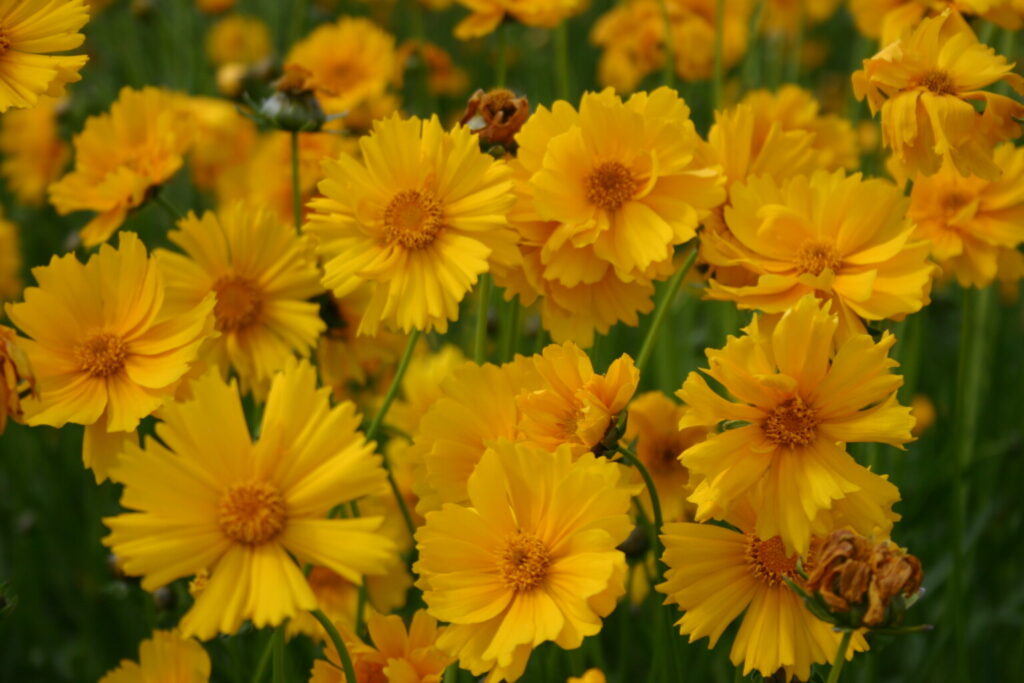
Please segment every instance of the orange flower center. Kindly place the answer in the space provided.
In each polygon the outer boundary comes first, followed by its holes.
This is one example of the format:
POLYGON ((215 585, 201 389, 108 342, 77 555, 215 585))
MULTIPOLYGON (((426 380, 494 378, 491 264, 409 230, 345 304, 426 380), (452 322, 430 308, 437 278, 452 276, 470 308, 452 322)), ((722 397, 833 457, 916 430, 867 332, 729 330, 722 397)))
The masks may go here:
POLYGON ((952 192, 943 196, 942 203, 942 207, 947 217, 953 216, 973 200, 972 196, 968 194, 960 192, 952 192))
POLYGON ((801 246, 797 255, 797 268, 800 274, 809 273, 817 276, 827 268, 837 273, 841 263, 837 250, 829 243, 813 241, 808 241, 801 246))
POLYGON ((762 541, 752 534, 748 534, 748 542, 745 555, 747 563, 754 575, 772 586, 781 584, 784 577, 793 577, 796 567, 796 556, 786 556, 784 545, 780 537, 776 536, 766 541, 762 541))
POLYGON ((789 447, 807 446, 815 441, 818 420, 814 410, 809 407, 798 397, 793 397, 781 403, 775 407, 762 424, 762 429, 767 439, 778 446, 789 447))
POLYGON ((11 44, 11 42, 6 30, 0 27, 0 55, 5 54, 8 50, 11 44))
POLYGON ((251 279, 236 275, 225 275, 218 279, 213 286, 217 299, 214 310, 218 330, 228 332, 244 329, 257 322, 263 309, 262 293, 258 285, 251 279))
POLYGON ((518 592, 532 590, 542 583, 547 575, 551 560, 549 549, 542 540, 526 532, 520 531, 508 539, 500 555, 499 569, 506 586, 518 592))
POLYGON ((425 191, 408 190, 397 193, 386 208, 384 214, 384 233, 389 243, 397 243, 407 249, 421 249, 433 243, 443 226, 443 212, 440 204, 432 194, 425 191))
POLYGON ((602 163, 595 168, 585 180, 587 201, 592 205, 607 211, 614 211, 618 209, 635 194, 638 184, 631 171, 621 163, 613 161, 602 163))
POLYGON ((91 336, 88 340, 77 345, 74 352, 81 370, 96 378, 106 378, 119 372, 124 366, 128 351, 127 346, 119 336, 107 333, 91 336))
POLYGON ((263 481, 251 481, 231 486, 223 495, 218 506, 218 522, 223 532, 229 537, 237 542, 249 545, 259 545, 274 539, 283 528, 286 520, 284 500, 275 487, 263 481))
POLYGON ((936 95, 951 95, 955 94, 955 87, 951 78, 946 72, 939 70, 933 70, 926 73, 920 80, 920 85, 936 95))

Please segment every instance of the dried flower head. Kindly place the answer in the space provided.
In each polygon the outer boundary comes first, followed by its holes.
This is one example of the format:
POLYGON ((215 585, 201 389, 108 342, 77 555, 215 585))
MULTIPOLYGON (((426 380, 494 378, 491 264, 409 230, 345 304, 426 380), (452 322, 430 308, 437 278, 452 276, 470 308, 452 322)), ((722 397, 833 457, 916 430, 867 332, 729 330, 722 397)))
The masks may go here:
POLYGON ((14 329, 0 325, 0 435, 4 432, 8 417, 20 421, 23 414, 20 400, 23 395, 35 392, 34 378, 26 355, 16 344, 17 339, 14 329))
POLYGON ((495 145, 501 145, 514 154, 516 145, 514 138, 529 116, 529 104, 526 96, 518 96, 512 91, 501 87, 487 92, 478 89, 468 101, 466 110, 460 122, 477 134, 482 142, 495 145))

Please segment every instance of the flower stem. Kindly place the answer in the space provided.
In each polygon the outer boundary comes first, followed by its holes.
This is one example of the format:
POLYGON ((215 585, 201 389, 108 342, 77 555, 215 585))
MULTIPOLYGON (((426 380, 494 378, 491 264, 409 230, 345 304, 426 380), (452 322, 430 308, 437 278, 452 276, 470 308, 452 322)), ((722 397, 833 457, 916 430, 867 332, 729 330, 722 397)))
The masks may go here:
POLYGON ((167 199, 162 190, 155 193, 154 200, 168 215, 174 224, 183 219, 183 214, 167 199))
POLYGON ((506 314, 502 322, 502 332, 499 353, 499 362, 506 362, 511 361, 518 349, 522 308, 517 297, 508 302, 506 314))
POLYGON ((508 66, 508 22, 504 22, 498 27, 497 34, 498 45, 497 48, 497 57, 495 67, 495 87, 500 88, 506 87, 508 66))
POLYGON ((716 0, 715 11, 714 57, 713 66, 712 99, 714 110, 722 109, 723 99, 724 69, 724 26, 725 0, 716 0))
POLYGON ((570 74, 567 20, 563 20, 554 30, 555 59, 557 91, 558 99, 568 100, 570 93, 570 74))
POLYGON ((458 679, 458 663, 451 663, 445 670, 442 683, 457 683, 458 679))
MULTIPOLYGON (((643 479, 651 499, 654 519, 653 539, 658 559, 661 555, 661 550, 660 534, 663 528, 663 520, 659 497, 650 473, 636 455, 630 449, 620 446, 616 449, 623 455, 623 462, 636 468, 643 479)), ((655 578, 660 580, 660 569, 655 578)))
POLYGON ((681 268, 676 271, 665 287, 656 305, 651 322, 636 359, 636 365, 641 375, 653 351, 658 334, 674 298, 683 280, 695 262, 700 247, 695 241, 692 251, 681 268))
POLYGON ((299 133, 296 131, 291 131, 291 174, 293 217, 295 230, 299 231, 301 225, 302 207, 300 189, 299 158, 299 133))
MULTIPOLYGON (((421 330, 413 330, 409 337, 407 345, 380 407, 374 416, 366 432, 366 438, 369 442, 375 439, 380 430, 386 415, 397 395, 401 382, 408 367, 415 347, 421 335, 421 330)), ((404 498, 401 493, 385 457, 385 468, 389 485, 393 493, 410 535, 414 535, 416 527, 404 498)))
POLYGON ((285 627, 283 622, 276 630, 273 636, 273 650, 272 677, 273 683, 285 683, 286 679, 285 674, 285 627))
POLYGON ((659 0, 659 4, 663 20, 664 28, 664 39, 663 41, 665 50, 662 80, 663 85, 670 87, 674 87, 675 73, 675 61, 674 40, 670 15, 668 9, 667 0, 659 0))
POLYGON ((262 680, 273 651, 277 635, 277 630, 275 630, 266 642, 257 664, 254 674, 252 678, 252 683, 260 683, 262 680))
POLYGON ((353 664, 350 656, 342 638, 334 625, 330 620, 320 609, 311 611, 312 616, 320 623, 327 633, 338 653, 346 677, 346 681, 357 681, 353 664))
POLYGON ((487 318, 491 296, 492 282, 489 274, 485 274, 480 277, 479 300, 479 308, 476 320, 473 357, 476 364, 482 364, 486 358, 487 330, 487 318))
POLYGON ((837 652, 829 673, 826 683, 837 683, 844 664, 846 660, 846 654, 853 632, 852 630, 845 630, 839 644, 837 652))

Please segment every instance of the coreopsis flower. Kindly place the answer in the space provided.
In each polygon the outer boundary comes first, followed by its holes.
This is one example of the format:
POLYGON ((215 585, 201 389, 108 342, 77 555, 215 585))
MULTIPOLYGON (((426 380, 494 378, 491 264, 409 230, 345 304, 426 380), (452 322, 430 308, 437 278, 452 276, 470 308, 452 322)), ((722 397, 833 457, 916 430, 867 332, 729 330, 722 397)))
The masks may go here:
POLYGON ((397 70, 395 80, 395 87, 401 90, 408 68, 425 69, 427 89, 430 94, 438 96, 458 96, 464 93, 469 85, 469 77, 466 70, 454 63, 451 55, 441 46, 424 40, 415 39, 404 42, 398 49, 396 55, 397 70))
POLYGON ((316 609, 318 603, 297 562, 324 567, 358 584, 364 575, 383 573, 395 547, 380 531, 381 517, 328 519, 332 507, 378 491, 386 480, 380 459, 358 430, 360 419, 350 401, 331 407, 328 389, 317 389, 314 369, 302 361, 274 377, 256 442, 250 437, 237 387, 224 382, 217 373, 209 373, 192 383, 192 400, 168 404, 158 413, 157 438, 125 450, 114 476, 125 485, 121 504, 130 511, 103 520, 112 532, 102 540, 121 561, 126 574, 142 577, 142 587, 151 591, 172 581, 208 570, 209 580, 179 624, 183 634, 206 640, 219 633, 234 634, 246 618, 258 627, 279 624, 299 611, 316 609))
POLYGON ((20 342, 13 329, 0 324, 0 435, 4 432, 8 418, 20 422, 24 418, 21 403, 22 396, 34 393, 35 380, 28 358, 20 346, 20 342))
POLYGON ((874 628, 899 624, 906 599, 914 597, 920 589, 923 576, 920 560, 886 539, 877 544, 846 528, 835 531, 817 545, 813 564, 802 587, 811 594, 810 599, 821 598, 821 610, 826 610, 835 621, 849 628, 867 627, 874 628))
POLYGON ((79 71, 89 59, 86 55, 52 55, 81 47, 85 36, 79 31, 88 21, 88 7, 83 0, 11 0, 0 7, 0 85, 0 114, 11 108, 29 108, 35 106, 42 95, 57 97, 63 95, 65 84, 80 81, 79 71))
MULTIPOLYGON (((438 627, 436 620, 423 610, 417 610, 407 630, 401 616, 374 614, 367 619, 367 628, 374 645, 370 646, 359 641, 347 643, 358 680, 402 683, 440 683, 445 669, 453 658, 437 648, 437 640, 446 629, 438 627)), ((332 642, 325 650, 326 661, 318 660, 314 663, 309 683, 341 683, 347 681, 337 652, 332 642)))
POLYGON ((455 0, 472 13, 456 26, 454 32, 459 39, 466 40, 483 36, 492 33, 505 19, 512 19, 528 26, 553 28, 569 17, 583 11, 587 5, 586 0, 455 0))
POLYGON ((789 0, 767 0, 765 4, 763 22, 763 30, 770 34, 775 33, 794 36, 807 27, 823 22, 833 15, 840 4, 840 0, 807 0, 803 2, 794 3, 789 0))
MULTIPOLYGON (((588 356, 571 341, 561 345, 548 345, 540 355, 532 357, 533 370, 539 381, 535 388, 522 391, 517 397, 520 438, 553 451, 564 443, 576 455, 599 448, 615 425, 619 413, 625 409, 636 390, 640 375, 631 357, 624 354, 610 365, 605 375, 596 373, 588 356)), ((616 441, 610 442, 613 449, 616 441)))
POLYGON ((974 176, 963 177, 947 162, 935 175, 914 179, 908 216, 916 225, 916 235, 930 242, 932 256, 944 270, 955 275, 961 286, 987 287, 998 277, 1000 253, 1004 251, 1015 251, 1024 240, 1024 149, 1005 142, 994 150, 993 160, 1001 172, 998 179, 992 181, 974 176))
POLYGON ((580 677, 571 677, 567 679, 567 683, 606 683, 606 678, 603 672, 599 669, 595 668, 587 669, 580 677))
POLYGON ((210 659, 202 645, 194 639, 184 638, 176 631, 154 631, 151 637, 143 641, 139 647, 139 661, 123 660, 116 669, 112 670, 100 679, 100 683, 153 683, 159 681, 174 681, 174 683, 208 683, 212 669, 210 659))
POLYGON ((394 38, 367 18, 343 17, 337 23, 321 25, 302 41, 294 45, 284 60, 286 64, 297 64, 310 72, 309 83, 326 113, 342 114, 371 98, 383 95, 395 72, 396 59, 394 38))
POLYGON ((931 175, 939 171, 944 159, 949 160, 960 174, 996 180, 1000 170, 993 160, 993 148, 997 143, 1020 136, 1021 128, 1015 120, 1024 118, 1024 105, 1008 97, 983 90, 987 86, 1002 81, 1024 94, 1024 78, 1012 72, 1013 65, 981 42, 959 14, 946 9, 940 16, 925 19, 914 29, 863 62, 864 69, 853 74, 853 88, 858 99, 867 99, 873 115, 881 113, 884 145, 893 150, 894 157, 909 175, 931 175))
MULTIPOLYGON (((787 586, 785 579, 798 580, 797 555, 788 551, 779 536, 763 538, 754 533, 751 513, 739 517, 739 531, 710 524, 678 523, 666 524, 661 538, 665 548, 663 560, 669 568, 663 583, 655 588, 667 596, 666 603, 677 604, 684 613, 676 624, 691 643, 707 635, 710 649, 715 646, 725 629, 742 614, 741 622, 730 651, 730 661, 746 675, 757 669, 766 679, 781 669, 785 672, 784 680, 809 680, 812 664, 834 661, 841 637, 830 624, 815 617, 804 605, 800 597, 787 586)), ((855 632, 845 658, 852 659, 854 652, 867 650, 868 646, 862 635, 855 632)))
POLYGON ((680 422, 680 427, 729 423, 731 427, 685 450, 680 460, 690 471, 704 477, 689 500, 697 504, 696 521, 727 517, 740 505, 753 500, 758 514, 754 531, 762 540, 780 536, 787 549, 806 554, 812 534, 826 534, 841 522, 865 533, 888 532, 896 516, 889 508, 900 497, 894 485, 858 464, 841 445, 852 442, 880 442, 898 447, 911 440, 912 416, 895 398, 903 379, 890 371, 897 364, 886 356, 896 339, 886 332, 877 343, 868 334, 855 334, 836 345, 837 317, 809 295, 799 301, 773 325, 756 315, 742 337, 730 337, 723 349, 707 349, 709 368, 702 371, 726 389, 729 399, 716 394, 698 372, 691 372, 677 395, 691 408, 680 422))
POLYGON ((7 220, 0 211, 0 301, 16 299, 21 293, 22 289, 21 271, 22 263, 21 249, 18 226, 7 220))
POLYGON ((63 105, 61 99, 42 96, 30 111, 10 111, 0 119, 0 152, 3 156, 0 166, 0 170, 7 185, 21 203, 33 206, 41 204, 45 198, 47 186, 60 176, 70 156, 70 146, 59 137, 57 122, 58 114, 63 105))
MULTIPOLYGON (((640 395, 629 405, 627 425, 623 441, 627 444, 636 443, 635 450, 636 456, 645 466, 653 479, 665 521, 683 521, 691 517, 693 506, 685 500, 691 494, 697 482, 691 480, 688 470, 682 466, 679 458, 684 451, 708 437, 710 430, 701 425, 680 429, 679 424, 685 415, 687 408, 659 391, 652 391, 640 395)), ((645 490, 640 499, 648 518, 653 518, 649 494, 645 490)))
POLYGON ((914 27, 926 16, 939 12, 951 6, 964 15, 976 15, 1004 28, 1018 31, 1024 23, 1021 11, 1015 0, 957 0, 950 2, 942 0, 850 0, 847 5, 858 29, 865 36, 880 40, 882 45, 887 45, 899 39, 903 32, 914 27))
POLYGON ((219 334, 204 351, 204 358, 216 365, 226 374, 230 366, 237 372, 244 390, 263 394, 273 374, 282 369, 295 355, 308 356, 326 326, 319 316, 319 304, 308 300, 321 292, 320 275, 307 238, 298 235, 267 209, 238 203, 218 212, 206 212, 201 218, 190 212, 167 237, 182 250, 184 255, 161 249, 156 252, 167 286, 167 299, 185 308, 192 307, 212 294, 216 297, 214 316, 219 334))
POLYGON ((928 242, 913 239, 913 225, 906 217, 907 202, 898 188, 885 179, 863 179, 860 173, 847 176, 842 170, 831 173, 819 170, 808 176, 796 176, 780 183, 769 176, 754 177, 732 186, 724 216, 727 233, 706 232, 704 256, 713 266, 739 266, 757 280, 736 285, 712 279, 706 296, 711 299, 734 301, 742 308, 756 308, 768 312, 782 312, 809 293, 834 301, 834 311, 840 315, 842 335, 864 331, 862 320, 880 320, 915 312, 928 303, 934 266, 927 261, 928 242))
POLYGON ((515 233, 507 227, 506 213, 514 201, 507 166, 480 151, 477 139, 462 125, 446 133, 436 116, 426 121, 417 118, 403 119, 397 115, 374 124, 374 132, 360 140, 363 162, 347 154, 323 164, 327 177, 318 187, 324 196, 310 202, 312 213, 303 229, 320 240, 317 248, 325 263, 324 285, 341 298, 366 282, 374 283, 373 293, 357 333, 374 335, 382 324, 407 332, 413 329, 447 331, 448 322, 458 317, 458 305, 480 276, 493 266, 513 266, 518 259, 515 233))
POLYGON ((420 558, 415 567, 429 614, 450 624, 438 640, 438 647, 459 659, 460 666, 479 676, 489 671, 487 682, 520 678, 533 648, 550 639, 566 650, 579 647, 584 637, 600 632, 602 618, 614 609, 617 598, 624 593, 625 557, 617 548, 633 528, 627 513, 630 503, 630 492, 619 484, 619 466, 589 454, 574 460, 568 445, 551 453, 533 446, 503 442, 485 454, 468 482, 470 506, 449 505, 427 515, 426 522, 416 533, 420 558))
POLYGON ((81 238, 86 247, 104 243, 122 224, 130 211, 140 206, 153 190, 173 176, 182 165, 184 155, 192 141, 191 115, 183 105, 184 98, 158 88, 147 87, 139 91, 124 87, 108 112, 87 119, 84 130, 74 137, 75 161, 74 169, 49 187, 50 201, 61 215, 81 210, 94 211, 98 214, 81 229, 81 238))
POLYGON ((915 421, 914 427, 912 429, 912 435, 917 438, 931 427, 936 421, 937 413, 933 402, 926 394, 916 394, 911 400, 911 414, 915 421))
POLYGON ((71 254, 52 258, 49 265, 32 269, 38 286, 25 289, 23 302, 5 305, 8 316, 29 339, 19 340, 35 371, 39 397, 24 401, 26 424, 60 427, 67 423, 86 425, 82 458, 100 482, 105 479, 121 448, 133 438, 138 422, 173 397, 176 387, 196 360, 200 345, 213 332, 213 294, 182 310, 167 300, 164 280, 157 263, 134 233, 122 233, 118 249, 105 245, 83 265, 71 254))
POLYGON ((189 169, 194 184, 199 188, 205 190, 216 188, 218 179, 231 172, 252 156, 258 139, 258 132, 254 123, 239 113, 235 104, 227 100, 209 97, 189 97, 186 106, 193 116, 195 142, 188 154, 189 169))
POLYGON ((207 56, 214 65, 221 66, 228 64, 252 64, 260 61, 271 55, 272 47, 269 29, 264 21, 257 17, 237 13, 222 17, 213 25, 207 35, 205 44, 207 56))

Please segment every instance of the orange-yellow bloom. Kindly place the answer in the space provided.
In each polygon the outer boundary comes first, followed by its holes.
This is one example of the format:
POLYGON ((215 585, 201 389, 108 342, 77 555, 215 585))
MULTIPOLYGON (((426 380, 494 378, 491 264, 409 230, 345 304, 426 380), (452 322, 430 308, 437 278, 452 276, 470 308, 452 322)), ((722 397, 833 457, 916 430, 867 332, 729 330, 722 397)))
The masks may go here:
POLYGON ((151 638, 144 640, 139 647, 139 662, 124 660, 113 670, 100 679, 100 683, 156 683, 166 681, 176 683, 208 683, 211 671, 210 659, 203 647, 196 640, 183 638, 179 633, 172 631, 154 631, 151 638))
POLYGON ((0 121, 0 152, 3 156, 0 171, 11 190, 20 202, 30 205, 40 205, 45 198, 47 187, 60 176, 70 156, 70 146, 59 137, 57 116, 64 105, 64 100, 41 96, 32 110, 7 112, 0 121))
POLYGON ((0 435, 4 432, 8 418, 20 422, 23 418, 21 403, 22 396, 34 392, 35 381, 28 358, 20 347, 15 331, 8 327, 0 325, 0 435))
POLYGON ((1020 93, 1024 93, 1024 78, 1012 72, 1014 65, 981 42, 958 13, 946 10, 940 16, 924 19, 915 29, 906 31, 898 40, 863 62, 864 69, 853 74, 853 87, 858 99, 867 98, 873 115, 881 112, 884 144, 892 149, 896 160, 911 175, 931 175, 939 171, 944 159, 948 159, 962 175, 975 175, 990 180, 998 178, 999 169, 993 160, 993 147, 999 142, 1020 136, 1021 128, 1015 120, 1024 118, 1024 103, 982 89, 1003 80, 1020 93))
POLYGON ((494 31, 504 20, 513 19, 525 25, 548 28, 553 28, 567 18, 585 9, 587 4, 585 0, 455 0, 461 5, 470 10, 471 14, 460 22, 455 28, 455 36, 463 40, 481 37, 494 31))

